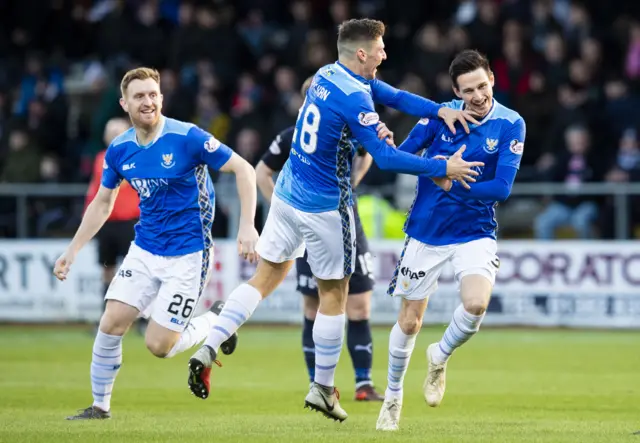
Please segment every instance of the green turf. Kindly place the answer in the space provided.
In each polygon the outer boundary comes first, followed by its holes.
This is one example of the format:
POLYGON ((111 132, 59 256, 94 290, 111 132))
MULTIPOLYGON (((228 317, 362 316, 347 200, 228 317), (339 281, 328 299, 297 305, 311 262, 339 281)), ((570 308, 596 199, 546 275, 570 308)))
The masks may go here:
MULTIPOLYGON (((381 441, 416 442, 551 442, 640 442, 640 415, 640 335, 634 332, 485 329, 460 351, 449 364, 447 394, 441 407, 433 410, 425 405, 421 388, 425 369, 424 348, 442 334, 442 327, 422 331, 406 380, 403 416, 400 432, 389 434, 374 431, 380 404, 363 404, 352 402, 353 383, 348 352, 343 352, 337 380, 349 419, 341 425, 301 408, 308 388, 300 346, 300 334, 296 328, 253 327, 242 330, 237 354, 223 359, 223 368, 215 369, 212 395, 206 402, 191 396, 186 385, 188 352, 168 361, 157 360, 146 351, 141 338, 132 333, 124 342, 124 364, 117 381, 112 402, 113 420, 96 422, 68 422, 63 417, 90 404, 89 363, 93 338, 88 330, 55 328, 0 327, 0 442, 155 442, 358 442, 381 441)), ((374 377, 382 390, 385 384, 388 328, 376 329, 374 377)))

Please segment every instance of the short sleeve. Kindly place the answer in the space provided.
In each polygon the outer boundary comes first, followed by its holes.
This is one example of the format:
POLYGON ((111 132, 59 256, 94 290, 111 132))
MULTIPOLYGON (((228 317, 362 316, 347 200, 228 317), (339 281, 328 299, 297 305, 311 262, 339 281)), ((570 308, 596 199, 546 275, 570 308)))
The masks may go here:
POLYGON ((278 134, 262 157, 261 159, 267 167, 274 171, 281 171, 288 158, 290 153, 294 128, 288 128, 278 134))
POLYGON ((113 158, 114 148, 109 147, 106 152, 103 162, 102 168, 103 168, 101 181, 101 185, 109 189, 114 189, 119 186, 123 178, 117 171, 115 161, 114 163, 113 158))
POLYGON ((526 131, 525 124, 522 118, 520 118, 506 129, 505 134, 501 136, 499 148, 499 154, 498 165, 512 166, 519 169, 523 153, 526 131))
POLYGON ((187 146, 190 152, 199 163, 204 164, 217 171, 231 158, 233 151, 227 146, 219 141, 212 135, 198 127, 194 126, 187 135, 187 146))

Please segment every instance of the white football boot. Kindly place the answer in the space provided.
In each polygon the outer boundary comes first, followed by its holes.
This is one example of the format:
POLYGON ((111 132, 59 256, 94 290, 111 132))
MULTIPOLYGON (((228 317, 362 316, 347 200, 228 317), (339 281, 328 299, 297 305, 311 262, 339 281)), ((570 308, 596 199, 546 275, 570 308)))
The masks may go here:
POLYGON ((339 392, 335 387, 329 388, 314 383, 311 387, 309 392, 305 399, 305 407, 322 413, 328 418, 343 422, 349 416, 339 403, 339 392))
POLYGON ((385 431, 397 431, 399 428, 399 424, 402 407, 402 398, 396 398, 386 399, 386 397, 381 408, 376 425, 376 430, 385 431))
POLYGON ((428 365, 428 372, 423 387, 425 399, 428 405, 432 407, 436 407, 440 405, 444 395, 446 386, 446 370, 447 362, 439 364, 434 363, 433 358, 434 349, 440 344, 434 343, 427 348, 426 354, 428 365))

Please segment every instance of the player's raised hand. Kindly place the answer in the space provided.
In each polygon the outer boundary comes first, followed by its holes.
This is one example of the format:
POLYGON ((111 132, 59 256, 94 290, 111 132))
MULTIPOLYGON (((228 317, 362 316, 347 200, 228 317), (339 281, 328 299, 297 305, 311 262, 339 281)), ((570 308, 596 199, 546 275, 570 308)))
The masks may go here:
POLYGON ((442 119, 446 124, 452 133, 456 135, 455 123, 458 122, 462 125, 464 129, 467 134, 470 132, 467 121, 476 124, 480 124, 468 111, 458 110, 442 106, 438 112, 438 117, 442 119))
POLYGON ((54 274, 58 280, 62 281, 66 280, 67 275, 74 260, 74 256, 68 251, 64 253, 56 260, 53 271, 54 274))
POLYGON ((466 148, 464 144, 456 153, 447 160, 447 169, 446 167, 447 178, 458 181, 461 185, 467 189, 471 189, 467 182, 474 182, 476 181, 474 177, 479 175, 479 173, 471 168, 484 166, 484 162, 468 162, 463 159, 462 155, 466 148))
POLYGON ((385 123, 380 122, 376 128, 378 135, 379 140, 386 140, 386 142, 389 146, 396 147, 394 139, 394 133, 387 127, 385 123))
POLYGON ((253 223, 241 223, 239 229, 237 238, 238 250, 238 254, 251 263, 257 262, 258 255, 255 250, 259 235, 253 223))

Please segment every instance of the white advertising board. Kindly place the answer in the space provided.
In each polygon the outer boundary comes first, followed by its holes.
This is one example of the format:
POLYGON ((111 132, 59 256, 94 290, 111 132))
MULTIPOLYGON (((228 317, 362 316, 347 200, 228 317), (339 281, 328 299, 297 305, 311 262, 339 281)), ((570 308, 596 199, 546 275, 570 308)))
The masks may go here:
MULTIPOLYGON (((485 324, 584 327, 613 327, 640 328, 640 242, 568 241, 539 242, 535 241, 500 241, 499 245, 500 269, 485 324)), ((53 264, 66 245, 67 240, 0 240, 0 321, 28 322, 96 320, 99 316, 101 303, 100 267, 97 263, 95 245, 88 245, 78 257, 66 282, 57 282, 51 272, 53 264)), ((395 322, 400 299, 387 297, 386 290, 402 247, 402 241, 370 241, 376 284, 373 297, 371 322, 375 324, 391 324, 395 322)), ((213 274, 200 302, 199 311, 207 309, 215 300, 225 299, 234 288, 251 277, 254 267, 237 257, 235 242, 225 240, 216 242, 213 274)), ((259 322, 298 323, 302 320, 302 297, 296 291, 295 268, 280 288, 260 305, 251 321, 259 322)), ((447 323, 459 300, 451 268, 446 267, 440 280, 438 292, 430 300, 424 323, 447 323)))

